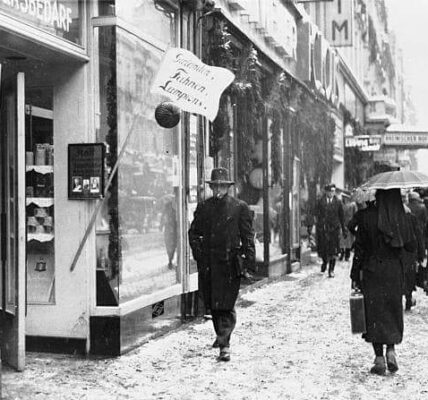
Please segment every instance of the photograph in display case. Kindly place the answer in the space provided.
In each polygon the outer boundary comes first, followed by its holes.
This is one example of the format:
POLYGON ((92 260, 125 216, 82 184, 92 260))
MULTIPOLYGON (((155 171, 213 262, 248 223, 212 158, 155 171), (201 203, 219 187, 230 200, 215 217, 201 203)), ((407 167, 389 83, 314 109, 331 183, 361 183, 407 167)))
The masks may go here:
POLYGON ((87 144, 70 144, 68 148, 68 198, 81 200, 90 199, 96 199, 102 197, 104 190, 103 186, 104 182, 104 167, 105 145, 102 143, 91 143, 87 144))

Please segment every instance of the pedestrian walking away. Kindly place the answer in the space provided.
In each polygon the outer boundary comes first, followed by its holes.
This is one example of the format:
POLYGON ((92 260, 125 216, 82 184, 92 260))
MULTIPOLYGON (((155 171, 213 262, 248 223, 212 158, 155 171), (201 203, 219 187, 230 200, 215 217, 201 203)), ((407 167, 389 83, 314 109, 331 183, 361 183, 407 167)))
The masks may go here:
POLYGON ((416 272, 423 263, 425 255, 425 241, 424 234, 426 222, 426 215, 425 208, 418 193, 414 192, 407 193, 402 191, 402 200, 404 204, 406 213, 410 220, 412 229, 415 236, 417 245, 415 251, 413 252, 404 251, 404 255, 403 260, 405 285, 404 289, 405 301, 406 299, 405 306, 406 311, 410 311, 412 307, 416 305, 416 301, 413 297, 413 292, 416 291, 416 272))
POLYGON ((336 261, 336 257, 340 251, 340 232, 342 231, 344 239, 348 236, 344 224, 344 216, 342 204, 340 200, 335 195, 336 186, 332 183, 324 187, 325 194, 318 200, 316 211, 316 228, 317 248, 318 256, 322 259, 321 272, 325 273, 328 263, 328 277, 334 277, 334 270, 336 261))
POLYGON ((355 214, 358 210, 357 206, 355 202, 351 201, 349 193, 344 191, 342 194, 342 198, 344 218, 344 223, 345 229, 342 234, 340 238, 340 255, 339 260, 342 261, 342 260, 349 261, 353 244, 354 239, 353 235, 349 235, 348 228, 347 229, 348 224, 352 219, 355 214))
POLYGON ((399 188, 388 190, 377 190, 375 206, 367 208, 361 212, 356 238, 354 260, 351 271, 352 287, 361 289, 365 299, 366 323, 366 333, 362 336, 367 342, 372 343, 375 354, 374 366, 369 370, 375 374, 384 375, 387 367, 390 372, 398 371, 398 365, 394 346, 402 342, 403 334, 403 315, 402 296, 404 288, 403 252, 416 252, 416 240, 410 224, 410 219, 406 216, 399 188), (386 345, 386 364, 384 353, 386 345))
POLYGON ((236 314, 234 309, 240 286, 241 276, 249 269, 254 271, 255 259, 254 233, 251 212, 246 202, 228 195, 229 188, 234 182, 229 180, 228 171, 223 168, 216 168, 212 170, 211 178, 208 182, 214 196, 198 204, 194 214, 194 219, 189 230, 189 241, 194 259, 196 260, 199 274, 199 287, 202 292, 205 305, 211 312, 216 337, 215 346, 220 348, 219 361, 230 361, 230 338, 236 324, 236 314))

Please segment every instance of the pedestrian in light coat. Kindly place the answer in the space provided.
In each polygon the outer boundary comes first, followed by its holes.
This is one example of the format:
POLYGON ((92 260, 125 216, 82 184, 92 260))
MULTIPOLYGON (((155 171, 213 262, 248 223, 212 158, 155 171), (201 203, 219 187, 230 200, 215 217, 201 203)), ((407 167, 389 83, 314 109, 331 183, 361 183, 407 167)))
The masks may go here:
POLYGON ((198 267, 200 289, 203 295, 205 305, 211 312, 215 332, 217 336, 215 343, 220 349, 219 361, 230 361, 230 338, 236 324, 236 314, 234 308, 239 291, 241 275, 248 269, 254 269, 255 263, 255 255, 254 234, 251 211, 245 202, 228 195, 228 188, 234 183, 228 179, 228 171, 223 168, 215 168, 212 172, 209 184, 214 196, 198 204, 194 214, 194 219, 189 230, 189 242, 198 267))
POLYGON ((416 250, 416 241, 412 229, 410 218, 406 215, 399 188, 389 190, 377 190, 376 195, 376 203, 373 207, 369 207, 361 212, 356 236, 354 260, 351 272, 352 286, 361 289, 364 295, 366 318, 366 332, 363 336, 367 342, 372 343, 375 354, 374 366, 369 370, 375 374, 384 375, 387 367, 390 372, 398 371, 398 366, 395 350, 395 345, 401 343, 403 336, 403 314, 402 297, 404 286, 403 255, 404 251, 411 253, 416 250), (386 364, 385 361, 384 346, 386 346, 386 364))
POLYGON ((321 272, 325 273, 328 263, 328 277, 334 277, 334 272, 336 257, 340 251, 340 233, 343 232, 344 237, 348 236, 344 225, 344 216, 342 203, 335 195, 336 186, 333 184, 325 185, 325 194, 318 200, 316 211, 316 228, 317 248, 318 256, 322 259, 321 272))

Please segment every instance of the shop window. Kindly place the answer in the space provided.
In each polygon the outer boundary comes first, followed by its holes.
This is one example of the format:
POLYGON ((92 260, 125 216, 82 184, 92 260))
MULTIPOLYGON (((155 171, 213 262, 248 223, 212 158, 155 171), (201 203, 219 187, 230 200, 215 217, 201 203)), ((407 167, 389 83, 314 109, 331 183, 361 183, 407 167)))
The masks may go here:
POLYGON ((99 0, 98 3, 98 16, 114 16, 115 14, 115 0, 99 0))
POLYGON ((177 41, 176 30, 176 17, 177 9, 171 8, 166 1, 154 0, 147 1, 135 0, 117 1, 116 8, 116 15, 129 24, 137 28, 143 34, 158 41, 167 46, 174 46, 177 41))
POLYGON ((178 283, 181 279, 179 243, 179 214, 180 210, 178 168, 181 158, 178 153, 179 139, 178 128, 163 129, 154 120, 154 111, 157 105, 165 99, 151 93, 151 86, 163 56, 162 52, 155 47, 117 28, 117 88, 118 142, 123 144, 132 129, 127 148, 120 163, 118 185, 119 194, 118 203, 121 237, 121 267, 120 302, 125 302, 145 294, 150 294, 178 283), (140 82, 140 86, 136 87, 134 82, 140 82))
MULTIPOLYGON (((99 66, 98 73, 97 141, 107 143, 106 179, 116 162, 123 143, 127 142, 117 173, 113 180, 97 222, 96 236, 97 246, 97 305, 116 305, 169 287, 181 281, 179 228, 180 210, 178 166, 182 159, 178 152, 179 140, 178 128, 163 129, 154 120, 154 111, 157 105, 165 99, 151 93, 151 85, 163 57, 163 52, 147 42, 116 27, 96 27, 94 31, 99 66)), ((175 31, 170 33, 168 44, 175 38, 175 31)), ((167 27, 175 26, 175 22, 170 22, 167 27)))
POLYGON ((269 215, 271 231, 270 238, 270 247, 269 254, 272 259, 283 254, 283 243, 285 223, 285 218, 283 197, 284 193, 283 184, 283 176, 284 172, 283 159, 284 144, 283 137, 283 129, 280 128, 278 121, 274 124, 272 120, 268 120, 268 133, 269 137, 268 146, 268 160, 267 164, 269 169, 269 185, 268 194, 270 207, 269 208, 269 215))

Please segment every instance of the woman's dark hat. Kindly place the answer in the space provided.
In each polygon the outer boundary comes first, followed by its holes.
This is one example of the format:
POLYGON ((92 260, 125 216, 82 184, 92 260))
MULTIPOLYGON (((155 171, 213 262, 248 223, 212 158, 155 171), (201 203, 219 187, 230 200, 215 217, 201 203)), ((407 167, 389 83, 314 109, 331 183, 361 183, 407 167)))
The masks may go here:
POLYGON ((211 180, 207 181, 206 182, 206 183, 211 184, 227 184, 231 185, 234 184, 234 181, 231 181, 229 178, 228 170, 224 168, 214 168, 211 173, 211 180))

